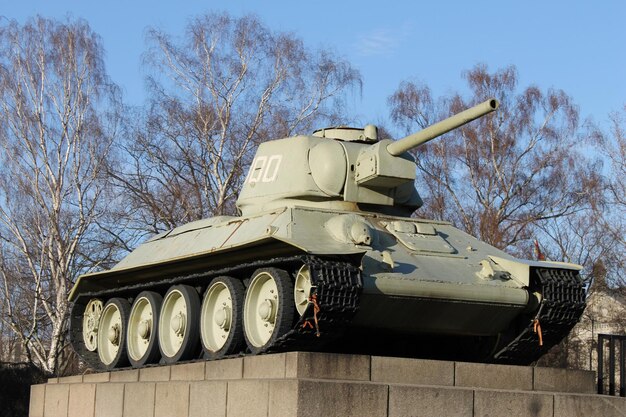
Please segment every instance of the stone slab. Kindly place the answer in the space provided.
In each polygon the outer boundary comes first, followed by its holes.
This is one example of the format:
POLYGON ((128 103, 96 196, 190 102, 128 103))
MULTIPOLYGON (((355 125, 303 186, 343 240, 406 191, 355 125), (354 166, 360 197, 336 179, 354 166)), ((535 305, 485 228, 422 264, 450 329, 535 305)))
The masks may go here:
POLYGON ((622 417, 626 416, 626 398, 596 395, 592 396, 584 395, 574 395, 556 394, 554 397, 554 417, 592 416, 605 417, 622 417))
POLYGON ((227 417, 265 417, 268 415, 269 393, 270 380, 250 380, 245 380, 229 381, 227 384, 227 417))
POLYGON ((170 380, 175 381, 185 381, 204 380, 205 376, 205 362, 194 362, 192 363, 176 365, 171 367, 171 371, 170 380))
POLYGON ((156 384, 156 392, 154 417, 165 417, 188 416, 190 383, 186 382, 161 382, 156 384))
POLYGON ((268 415, 274 417, 290 417, 298 415, 298 381, 294 380, 279 380, 277 381, 270 381, 268 411, 268 415))
POLYGON ((95 406, 96 384, 92 383, 84 383, 82 384, 71 384, 70 386, 68 411, 67 416, 70 417, 93 417, 95 413, 95 406))
POLYGON ((135 382, 139 380, 139 369, 130 369, 126 370, 111 372, 109 378, 110 382, 135 382))
POLYGON ((57 383, 48 385, 45 390, 45 402, 44 417, 67 417, 67 412, 69 397, 69 384, 59 384, 57 383))
POLYGON ((297 417, 304 417, 333 416, 352 417, 375 416, 387 416, 388 386, 383 384, 300 380, 298 388, 298 396, 297 417))
POLYGON ((97 384, 96 390, 95 413, 95 417, 123 417, 124 392, 124 384, 120 383, 110 383, 97 384))
POLYGON ((146 382, 154 382, 169 381, 171 373, 171 366, 154 366, 156 367, 151 367, 139 369, 139 381, 146 382))
POLYGON ((58 378, 58 383, 67 383, 65 384, 74 383, 79 383, 83 382, 83 375, 81 374, 79 375, 67 376, 58 378))
POLYGON ((45 401, 45 396, 46 384, 39 384, 37 385, 32 385, 30 391, 29 413, 29 417, 44 417, 45 401))
POLYGON ((492 390, 494 391, 478 390, 474 390, 474 417, 493 417, 497 416, 504 417, 553 417, 553 395, 529 392, 492 390))
POLYGON ((559 369, 553 368, 542 368, 538 367, 534 368, 533 389, 539 391, 578 393, 595 394, 597 390, 595 372, 591 371, 559 369))
POLYGON ((110 372, 103 372, 99 373, 87 374, 83 375, 83 382, 88 383, 109 382, 110 380, 110 372))
POLYGON ((326 353, 304 352, 287 353, 287 360, 285 377, 291 378, 332 379, 350 380, 353 381, 366 381, 370 380, 370 369, 371 357, 366 355, 355 355, 326 353))
POLYGON ((243 358, 233 358, 207 362, 205 365, 205 379, 210 380, 222 380, 239 379, 243 378, 243 365, 244 363, 243 358))
POLYGON ((439 417, 443 416, 466 417, 473 417, 473 389, 434 387, 410 386, 395 386, 393 385, 389 387, 389 402, 388 417, 395 417, 416 416, 425 417, 439 417))
POLYGON ((200 381, 190 384, 189 403, 189 417, 204 417, 208 416, 215 417, 226 417, 227 382, 223 381, 200 381))
POLYGON ((450 386, 454 386, 454 362, 427 360, 372 356, 371 359, 371 381, 398 384, 425 385, 450 386))
POLYGON ((123 417, 154 417, 155 399, 155 390, 156 384, 151 382, 138 382, 136 383, 129 383, 125 384, 124 394, 123 417))
POLYGON ((252 356, 243 357, 243 379, 268 379, 285 378, 286 358, 286 353, 279 353, 281 354, 276 354, 252 356))
POLYGON ((506 365, 495 365, 475 363, 469 363, 457 362, 455 365, 455 386, 510 390, 522 390, 531 391, 533 388, 533 368, 529 367, 506 365))

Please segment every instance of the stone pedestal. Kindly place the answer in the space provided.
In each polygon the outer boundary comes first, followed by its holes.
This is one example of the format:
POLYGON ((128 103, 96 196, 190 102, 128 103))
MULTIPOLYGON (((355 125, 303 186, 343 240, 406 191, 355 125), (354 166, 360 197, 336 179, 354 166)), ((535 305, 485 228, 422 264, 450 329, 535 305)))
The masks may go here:
POLYGON ((595 376, 593 372, 557 369, 494 365, 370 356, 298 352, 291 352, 208 362, 204 361, 135 370, 125 370, 52 379, 46 384, 32 386, 29 417, 185 417, 208 416, 234 417, 277 416, 359 416, 473 416, 542 416, 551 417, 600 416, 605 417, 626 415, 626 398, 595 395, 595 376))

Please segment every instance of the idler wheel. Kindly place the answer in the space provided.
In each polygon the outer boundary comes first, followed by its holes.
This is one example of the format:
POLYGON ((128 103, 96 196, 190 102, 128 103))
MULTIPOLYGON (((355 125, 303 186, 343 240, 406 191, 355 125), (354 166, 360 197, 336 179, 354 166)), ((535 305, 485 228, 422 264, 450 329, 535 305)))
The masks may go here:
POLYGON ((157 327, 158 333, 159 349, 165 363, 174 363, 180 360, 190 359, 197 351, 199 332, 198 320, 200 313, 200 303, 198 293, 193 287, 186 285, 176 285, 170 288, 163 299, 157 327))
POLYGON ((128 363, 126 344, 126 328, 130 311, 130 304, 126 299, 120 298, 113 298, 107 302, 102 311, 99 322, 97 334, 98 357, 107 370, 119 367, 126 366, 128 363))
POLYGON ((88 303, 83 314, 82 329, 83 342, 87 350, 94 352, 97 350, 97 342, 98 328, 103 308, 103 303, 98 299, 91 299, 88 303))
POLYGON ((216 359, 231 354, 240 352, 244 344, 242 317, 242 311, 244 296, 244 286, 239 280, 229 277, 218 277, 212 280, 205 293, 202 304, 200 318, 200 332, 203 349, 207 358, 216 359))
POLYGON ((243 323, 245 340, 252 353, 258 353, 268 350, 275 342, 279 338, 291 329, 294 316, 294 305, 292 299, 294 292, 294 287, 290 276, 286 271, 275 268, 264 268, 258 270, 254 273, 247 290, 244 305, 243 323))
POLYGON ((136 297, 129 315, 127 338, 127 342, 128 354, 130 362, 133 367, 140 367, 146 364, 157 362, 160 357, 158 342, 158 320, 162 302, 162 298, 160 294, 150 291, 144 291, 136 297))

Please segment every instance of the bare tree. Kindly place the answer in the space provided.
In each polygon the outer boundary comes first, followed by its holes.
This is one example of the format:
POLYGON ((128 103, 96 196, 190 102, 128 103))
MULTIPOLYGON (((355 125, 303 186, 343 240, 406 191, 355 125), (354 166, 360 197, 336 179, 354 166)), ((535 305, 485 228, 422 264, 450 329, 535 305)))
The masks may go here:
MULTIPOLYGON (((625 272, 626 246, 624 238, 626 234, 626 224, 623 219, 626 214, 626 187, 626 165, 625 108, 623 113, 613 113, 610 117, 609 133, 595 125, 591 125, 587 133, 593 140, 594 147, 590 153, 601 155, 605 164, 596 170, 604 175, 593 191, 589 206, 580 211, 561 218, 552 219, 539 225, 550 244, 548 249, 555 253, 556 259, 565 259, 585 266, 583 273, 588 279, 588 304, 580 322, 568 337, 551 353, 567 361, 567 366, 594 369, 597 360, 595 356, 598 333, 623 333, 626 326, 624 315, 625 272)), ((541 361, 548 361, 551 357, 547 357, 541 361)))
POLYGON ((591 195, 588 204, 574 214, 542 223, 541 228, 553 243, 552 249, 565 259, 584 265, 589 276, 594 277, 599 275, 593 271, 602 271, 601 275, 606 277, 607 282, 601 289, 608 290, 626 284, 623 277, 626 270, 626 223, 624 219, 626 215, 626 161, 625 108, 623 113, 613 113, 610 117, 610 131, 606 133, 596 125, 589 126, 586 136, 592 139, 593 147, 589 152, 602 158, 603 165, 596 164, 595 171, 602 174, 595 176, 596 184, 589 188, 591 195))
POLYGON ((38 17, 20 25, 13 20, 0 28, 0 190, 0 286, 5 312, 1 319, 19 339, 27 357, 49 373, 62 373, 68 361, 66 334, 68 319, 68 292, 77 276, 97 266, 93 259, 106 260, 110 258, 112 247, 103 243, 98 237, 97 222, 103 220, 107 165, 117 124, 118 92, 106 76, 100 39, 83 20, 62 23, 38 17))
POLYGON ((613 201, 623 218, 626 213, 626 104, 620 112, 616 112, 611 115, 611 133, 609 138, 605 138, 601 144, 607 145, 603 149, 611 164, 611 173, 612 180, 610 185, 613 201))
POLYGON ((621 112, 616 112, 611 115, 611 129, 609 135, 596 135, 599 140, 600 148, 608 163, 608 201, 604 216, 605 233, 609 235, 612 240, 613 251, 615 255, 613 263, 607 263, 607 269, 612 272, 616 284, 626 287, 626 104, 621 112))
POLYGON ((131 139, 125 148, 131 163, 121 172, 113 173, 131 201, 129 208, 141 229, 158 232, 180 224, 212 215, 233 214, 237 211, 234 205, 245 169, 250 162, 253 150, 259 142, 310 130, 312 126, 337 123, 342 115, 342 99, 350 88, 360 86, 360 74, 346 62, 324 51, 312 51, 292 34, 271 31, 254 16, 234 18, 224 14, 210 14, 194 18, 188 25, 184 39, 176 40, 169 35, 154 29, 149 31, 150 48, 145 58, 151 75, 149 79, 151 97, 145 114, 134 117, 135 123, 128 135, 131 139))
POLYGON ((549 219, 559 218, 574 213, 586 204, 590 188, 598 182, 594 167, 577 150, 578 112, 570 97, 560 90, 542 91, 534 85, 517 92, 517 71, 513 66, 491 73, 481 64, 465 73, 471 95, 467 99, 457 94, 434 101, 428 87, 405 81, 389 99, 392 118, 400 128, 410 131, 418 130, 435 121, 491 97, 496 97, 502 105, 495 115, 481 119, 449 133, 416 152, 419 172, 419 187, 426 195, 426 204, 420 213, 440 219, 450 220, 457 226, 497 247, 527 252, 536 233, 536 225, 549 219))

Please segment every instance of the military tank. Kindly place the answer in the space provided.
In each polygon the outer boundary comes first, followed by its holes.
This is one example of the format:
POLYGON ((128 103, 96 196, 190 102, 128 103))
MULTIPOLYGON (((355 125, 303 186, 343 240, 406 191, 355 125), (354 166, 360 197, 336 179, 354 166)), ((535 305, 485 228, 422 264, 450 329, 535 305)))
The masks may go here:
POLYGON ((376 340, 376 353, 385 353, 392 340, 410 340, 409 346, 436 344, 431 351, 446 350, 436 346, 438 339, 459 347, 474 360, 520 364, 531 363, 566 336, 585 309, 585 290, 579 275, 580 265, 517 259, 443 222, 410 217, 423 203, 415 187, 416 163, 408 151, 497 109, 499 102, 493 98, 398 141, 379 140, 376 127, 368 124, 363 129, 336 127, 318 130, 311 134, 261 143, 252 162, 237 202, 240 217, 220 216, 192 222, 150 238, 109 270, 80 276, 68 297, 71 302, 70 337, 75 350, 94 368, 107 369, 191 360, 293 350, 367 350, 367 338, 376 340), (464 343, 469 340, 482 341, 475 350, 464 343))

